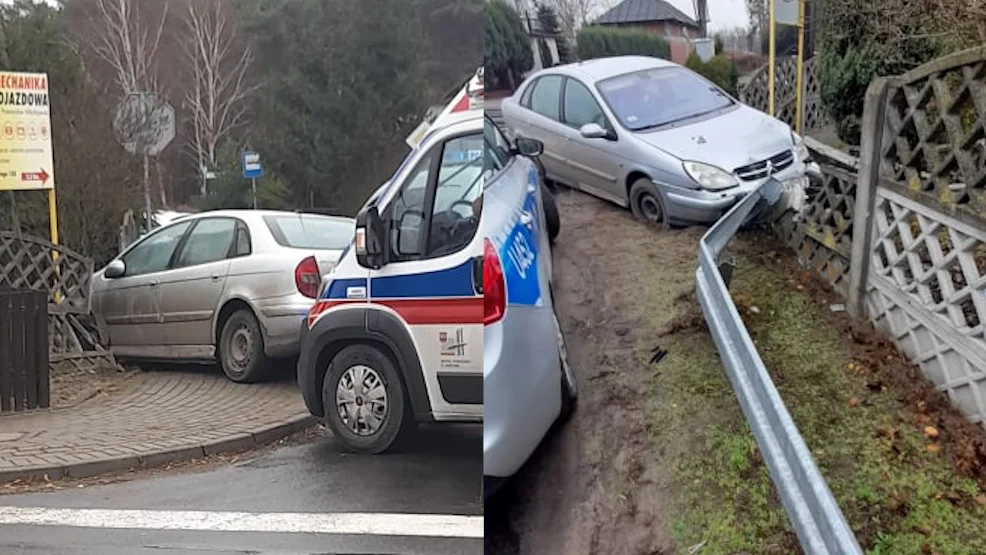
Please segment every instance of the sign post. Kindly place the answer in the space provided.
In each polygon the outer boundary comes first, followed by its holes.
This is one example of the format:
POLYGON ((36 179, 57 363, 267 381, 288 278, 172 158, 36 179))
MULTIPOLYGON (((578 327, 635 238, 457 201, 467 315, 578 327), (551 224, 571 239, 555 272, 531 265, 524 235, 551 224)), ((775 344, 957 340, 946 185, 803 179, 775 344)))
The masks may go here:
POLYGON ((148 233, 152 228, 153 217, 150 190, 149 156, 158 156, 176 137, 176 115, 174 107, 158 94, 147 92, 137 92, 127 95, 117 107, 113 123, 118 141, 131 154, 143 156, 144 195, 145 197, 146 229, 148 233))
POLYGON ((263 177, 264 173, 259 154, 254 152, 244 151, 241 158, 243 174, 243 178, 251 179, 252 185, 253 209, 257 209, 256 179, 263 177))
POLYGON ((776 24, 798 27, 798 42, 797 53, 795 95, 796 102, 794 127, 796 132, 800 135, 802 124, 802 105, 804 33, 804 0, 769 0, 769 24, 768 87, 768 111, 773 117, 775 114, 776 24))

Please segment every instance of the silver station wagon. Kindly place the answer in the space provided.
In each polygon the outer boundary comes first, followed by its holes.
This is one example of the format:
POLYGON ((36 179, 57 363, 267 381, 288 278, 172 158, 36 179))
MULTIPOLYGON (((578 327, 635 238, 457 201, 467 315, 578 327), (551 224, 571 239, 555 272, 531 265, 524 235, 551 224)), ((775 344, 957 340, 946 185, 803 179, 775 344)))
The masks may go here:
POLYGON ((220 362, 225 373, 232 381, 249 382, 264 379, 273 359, 298 355, 301 325, 319 293, 322 277, 331 271, 355 234, 355 221, 349 218, 271 211, 231 210, 210 212, 181 217, 143 237, 93 276, 93 311, 108 336, 113 353, 120 358, 165 361, 220 362))
POLYGON ((534 72, 513 95, 502 102, 503 117, 515 136, 540 140, 545 147, 541 160, 547 178, 630 208, 638 219, 657 224, 712 223, 744 196, 771 176, 784 186, 772 198, 773 202, 792 192, 797 198, 807 185, 806 166, 809 151, 785 123, 742 104, 698 74, 667 60, 636 56, 602 58, 534 72))

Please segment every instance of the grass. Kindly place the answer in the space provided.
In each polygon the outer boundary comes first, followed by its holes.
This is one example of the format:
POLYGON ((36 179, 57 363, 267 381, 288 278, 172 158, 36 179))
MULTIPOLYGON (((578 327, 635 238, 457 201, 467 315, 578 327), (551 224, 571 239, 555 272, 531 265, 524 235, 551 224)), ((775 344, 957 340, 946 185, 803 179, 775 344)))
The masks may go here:
MULTIPOLYGON (((814 299, 808 289, 791 282, 791 273, 782 266, 757 264, 741 255, 731 289, 771 376, 850 524, 867 554, 928 554, 957 555, 986 553, 986 512, 980 487, 973 480, 956 476, 948 457, 928 445, 936 445, 912 419, 890 388, 874 381, 861 367, 862 352, 829 321, 828 306, 814 299)), ((672 533, 681 551, 705 540, 702 555, 746 553, 796 553, 798 544, 706 330, 699 327, 688 327, 659 339, 669 354, 657 367, 650 366, 653 399, 652 436, 657 453, 673 467, 672 533)), ((691 302, 678 305, 684 319, 692 318, 698 306, 691 302)), ((649 301, 666 305, 657 286, 646 293, 649 301)), ((667 316, 652 311, 651 325, 658 330, 667 316)), ((652 344, 641 344, 641 358, 645 363, 652 344)))

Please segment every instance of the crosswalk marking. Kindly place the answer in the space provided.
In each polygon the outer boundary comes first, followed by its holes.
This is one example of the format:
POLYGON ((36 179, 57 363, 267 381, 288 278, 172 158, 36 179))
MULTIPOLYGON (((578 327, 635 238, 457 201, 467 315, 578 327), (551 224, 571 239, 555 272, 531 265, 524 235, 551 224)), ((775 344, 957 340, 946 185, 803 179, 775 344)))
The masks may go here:
POLYGON ((402 536, 460 538, 483 538, 483 516, 392 513, 268 513, 208 511, 136 510, 26 507, 0 507, 0 525, 28 525, 97 528, 228 532, 305 533, 345 535, 402 536))

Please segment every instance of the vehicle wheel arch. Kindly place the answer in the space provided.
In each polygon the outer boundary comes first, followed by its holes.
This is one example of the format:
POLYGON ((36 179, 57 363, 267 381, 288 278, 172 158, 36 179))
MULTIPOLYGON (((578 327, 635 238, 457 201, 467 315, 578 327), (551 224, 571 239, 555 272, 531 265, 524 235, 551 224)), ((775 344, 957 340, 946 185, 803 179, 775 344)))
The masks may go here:
POLYGON ((639 169, 635 169, 628 172, 624 185, 624 190, 626 197, 626 205, 628 208, 631 204, 630 192, 633 185, 638 179, 648 179, 653 180, 650 174, 639 169))
MULTIPOLYGON (((316 334, 314 348, 313 372, 311 385, 321 385, 324 381, 330 360, 344 348, 354 344, 365 344, 379 349, 397 368, 408 403, 417 421, 431 420, 432 413, 420 359, 410 332, 396 316, 383 310, 368 307, 357 309, 347 309, 346 312, 359 311, 365 324, 358 328, 351 326, 341 326, 333 328, 331 321, 325 322, 331 315, 322 316, 310 333, 316 334)), ((312 401, 317 403, 314 413, 325 416, 325 409, 320 398, 313 397, 312 401)))
POLYGON ((229 318, 239 310, 248 310, 258 321, 265 343, 267 339, 267 331, 263 321, 259 316, 258 312, 252 304, 244 298, 238 297, 234 297, 224 301, 214 319, 212 336, 216 350, 217 359, 219 355, 219 348, 221 335, 224 327, 229 318))

